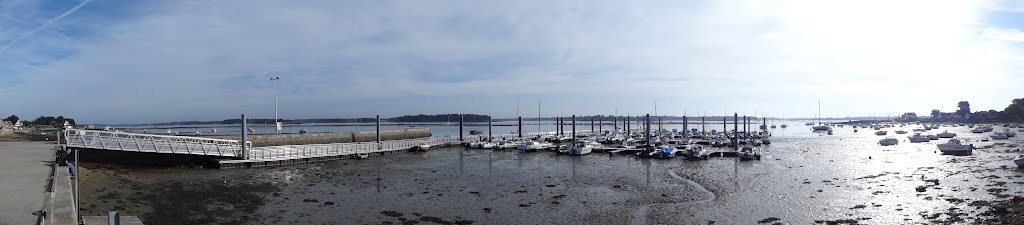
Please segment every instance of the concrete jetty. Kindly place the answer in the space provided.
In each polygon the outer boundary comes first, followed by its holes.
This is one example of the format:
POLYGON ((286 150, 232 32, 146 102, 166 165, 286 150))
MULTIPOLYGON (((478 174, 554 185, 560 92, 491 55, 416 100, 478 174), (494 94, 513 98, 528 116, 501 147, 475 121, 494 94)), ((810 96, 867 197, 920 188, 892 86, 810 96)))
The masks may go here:
POLYGON ((53 165, 55 149, 53 143, 47 142, 0 142, 0 154, 5 156, 0 158, 0 191, 0 200, 0 224, 45 224, 77 224, 77 213, 72 192, 72 183, 67 167, 53 165), (36 212, 41 211, 46 211, 45 215, 36 212), (53 181, 49 180, 53 171, 53 181))

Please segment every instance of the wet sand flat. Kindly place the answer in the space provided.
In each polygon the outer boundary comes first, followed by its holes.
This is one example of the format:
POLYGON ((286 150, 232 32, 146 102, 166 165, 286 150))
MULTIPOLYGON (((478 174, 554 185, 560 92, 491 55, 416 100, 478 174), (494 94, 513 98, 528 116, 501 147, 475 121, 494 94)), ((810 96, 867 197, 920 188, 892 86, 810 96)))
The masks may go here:
POLYGON ((1020 139, 980 142, 980 135, 965 133, 966 129, 954 130, 964 139, 980 148, 971 156, 948 156, 937 153, 935 143, 907 143, 884 147, 877 145, 878 136, 839 129, 835 135, 804 134, 778 135, 771 146, 764 147, 765 155, 762 161, 741 162, 728 157, 701 161, 643 159, 597 153, 584 156, 557 155, 550 152, 523 153, 512 150, 501 151, 454 148, 437 149, 427 152, 374 156, 364 160, 345 160, 278 167, 220 170, 181 168, 144 168, 95 164, 87 165, 82 180, 84 215, 99 215, 112 208, 140 217, 148 224, 258 224, 680 224, 832 223, 851 224, 963 223, 992 222, 991 204, 1021 191, 1022 173, 1008 161, 1018 153, 1020 139))

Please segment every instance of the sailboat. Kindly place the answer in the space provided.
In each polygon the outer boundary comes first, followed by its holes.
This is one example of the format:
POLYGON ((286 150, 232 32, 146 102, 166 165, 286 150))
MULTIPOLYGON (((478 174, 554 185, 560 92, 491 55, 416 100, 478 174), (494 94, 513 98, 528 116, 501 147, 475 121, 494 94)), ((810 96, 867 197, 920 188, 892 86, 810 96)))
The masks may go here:
POLYGON ((830 127, 826 126, 823 125, 820 121, 820 116, 821 118, 820 111, 820 101, 819 99, 818 109, 817 120, 818 125, 817 126, 813 126, 812 129, 815 131, 825 131, 830 130, 830 127))
POLYGON ((786 122, 786 118, 784 113, 783 115, 782 122, 783 124, 779 126, 782 128, 787 128, 788 126, 786 122))

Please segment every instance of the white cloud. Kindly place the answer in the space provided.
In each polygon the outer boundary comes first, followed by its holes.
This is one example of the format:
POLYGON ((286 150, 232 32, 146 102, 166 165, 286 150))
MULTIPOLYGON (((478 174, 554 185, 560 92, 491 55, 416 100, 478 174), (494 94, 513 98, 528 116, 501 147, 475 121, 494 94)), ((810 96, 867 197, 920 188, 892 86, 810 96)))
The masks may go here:
MULTIPOLYGON (((982 16, 992 5, 973 1, 793 1, 629 2, 533 1, 366 2, 186 1, 155 2, 145 7, 146 14, 92 24, 87 12, 64 19, 95 34, 68 38, 43 30, 34 41, 13 46, 5 55, 0 55, 0 65, 10 65, 20 84, 0 89, 26 100, 9 103, 27 113, 74 113, 101 121, 136 121, 192 119, 218 119, 243 112, 261 112, 270 107, 269 73, 282 76, 282 104, 289 104, 288 117, 320 116, 324 112, 352 111, 356 104, 375 99, 412 102, 418 99, 447 99, 468 104, 436 107, 509 116, 515 112, 473 107, 490 99, 524 95, 543 97, 553 113, 569 114, 618 106, 643 111, 650 103, 632 99, 658 95, 664 111, 740 109, 791 115, 811 115, 817 99, 824 99, 832 112, 860 115, 951 106, 958 100, 972 100, 972 105, 1000 107, 1008 102, 1007 87, 991 88, 989 83, 1016 78, 1011 69, 1020 67, 1020 50, 992 40, 1019 40, 1019 30, 983 26, 982 16), (42 51, 59 48, 72 53, 63 57, 52 57, 42 51), (60 107, 39 99, 60 99, 60 107), (579 95, 606 101, 579 101, 579 95)), ((398 113, 419 113, 398 105, 368 110, 398 113)), ((10 30, 0 28, 0 40, 11 35, 10 30)), ((6 20, 11 23, 39 22, 6 20)))
POLYGON ((1016 29, 1008 28, 989 27, 982 30, 982 36, 993 39, 998 40, 1008 41, 1015 42, 1024 42, 1024 32, 1016 29))

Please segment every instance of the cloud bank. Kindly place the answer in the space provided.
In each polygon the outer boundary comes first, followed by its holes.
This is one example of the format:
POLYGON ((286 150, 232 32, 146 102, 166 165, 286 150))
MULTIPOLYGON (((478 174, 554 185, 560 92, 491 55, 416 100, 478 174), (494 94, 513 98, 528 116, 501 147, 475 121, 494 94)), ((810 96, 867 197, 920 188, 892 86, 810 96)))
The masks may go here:
POLYGON ((14 1, 1 3, 0 42, 13 44, 0 54, 0 83, 0 92, 9 97, 0 113, 68 115, 94 122, 138 122, 221 119, 246 113, 253 117, 272 117, 273 109, 272 76, 279 76, 282 118, 337 117, 431 113, 481 113, 504 117, 515 116, 516 98, 522 99, 520 114, 535 117, 539 98, 545 115, 640 113, 652 113, 655 98, 661 115, 694 112, 812 116, 820 98, 825 116, 898 114, 905 111, 952 110, 958 100, 969 100, 975 108, 1000 108, 1007 105, 1022 78, 1021 27, 1009 27, 986 16, 994 12, 1013 12, 1014 7, 998 2, 966 1, 695 1, 608 2, 580 1, 443 1, 146 1, 124 5, 100 1, 47 5, 14 1), (82 8, 50 24, 73 7, 82 8))

